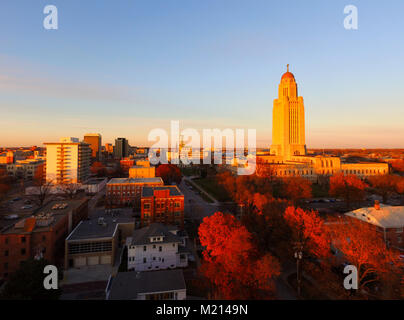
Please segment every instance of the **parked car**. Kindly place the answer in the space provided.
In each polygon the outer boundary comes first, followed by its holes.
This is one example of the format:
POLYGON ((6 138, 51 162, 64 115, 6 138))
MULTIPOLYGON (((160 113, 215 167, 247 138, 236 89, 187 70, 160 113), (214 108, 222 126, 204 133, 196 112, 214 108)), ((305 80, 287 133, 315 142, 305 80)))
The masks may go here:
POLYGON ((14 214, 10 214, 12 215, 8 215, 3 218, 6 220, 11 220, 18 219, 18 215, 14 214))

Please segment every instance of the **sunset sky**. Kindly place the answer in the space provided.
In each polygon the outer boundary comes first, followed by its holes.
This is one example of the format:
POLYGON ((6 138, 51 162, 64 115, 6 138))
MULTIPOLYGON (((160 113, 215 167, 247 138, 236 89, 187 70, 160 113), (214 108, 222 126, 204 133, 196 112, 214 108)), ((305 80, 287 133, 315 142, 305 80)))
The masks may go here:
POLYGON ((404 147, 404 1, 400 0, 378 1, 336 0, 332 1, 204 0, 156 0, 80 1, 76 0, 26 1, 2 0, 0 4, 0 146, 27 146, 57 140, 62 136, 82 137, 87 132, 102 133, 103 144, 125 136, 131 145, 152 145, 147 140, 148 132, 155 128, 169 128, 170 120, 179 120, 182 128, 252 128, 257 130, 257 147, 269 147, 271 142, 272 108, 280 79, 289 63, 305 102, 306 118, 306 143, 309 148, 346 147, 404 147), (59 30, 44 30, 43 25, 43 7, 48 4, 56 5, 59 12, 59 30), (359 29, 355 31, 344 30, 344 9, 347 4, 357 5, 359 13, 359 29))

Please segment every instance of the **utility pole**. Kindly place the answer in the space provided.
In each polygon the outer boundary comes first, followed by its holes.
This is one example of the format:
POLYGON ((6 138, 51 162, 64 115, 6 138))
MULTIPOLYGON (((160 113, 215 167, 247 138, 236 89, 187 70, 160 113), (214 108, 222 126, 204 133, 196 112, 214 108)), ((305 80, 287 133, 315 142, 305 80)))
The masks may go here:
POLYGON ((301 261, 303 257, 303 245, 299 242, 297 242, 295 247, 295 251, 294 256, 296 260, 297 276, 297 287, 298 295, 300 298, 301 294, 301 261))

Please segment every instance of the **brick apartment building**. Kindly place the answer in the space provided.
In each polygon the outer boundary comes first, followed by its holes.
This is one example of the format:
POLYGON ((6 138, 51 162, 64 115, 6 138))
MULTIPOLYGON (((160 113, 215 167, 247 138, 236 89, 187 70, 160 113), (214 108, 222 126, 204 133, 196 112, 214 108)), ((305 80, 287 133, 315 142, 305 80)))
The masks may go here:
POLYGON ((120 160, 120 164, 121 168, 124 173, 128 173, 130 168, 135 165, 135 159, 129 158, 125 158, 120 160))
POLYGON ((159 177, 155 177, 153 178, 114 178, 110 180, 107 184, 106 195, 106 200, 107 206, 118 207, 128 205, 136 206, 140 205, 141 192, 143 187, 148 186, 163 186, 163 180, 159 177))
POLYGON ((77 224, 88 216, 88 198, 79 200, 61 201, 52 201, 46 205, 35 215, 21 220, 0 230, 0 279, 5 279, 19 268, 22 262, 40 255, 49 262, 53 264, 60 265, 63 260, 64 243, 66 237, 77 224))
POLYGON ((375 206, 362 208, 346 213, 345 215, 351 218, 357 219, 367 224, 375 229, 379 233, 386 243, 387 246, 404 252, 404 235, 403 231, 404 227, 404 206, 391 206, 380 204, 376 201, 375 206))
POLYGON ((176 225, 183 228, 184 222, 184 196, 177 186, 161 186, 157 187, 143 187, 141 201, 141 226, 143 227, 155 222, 167 224, 176 225))

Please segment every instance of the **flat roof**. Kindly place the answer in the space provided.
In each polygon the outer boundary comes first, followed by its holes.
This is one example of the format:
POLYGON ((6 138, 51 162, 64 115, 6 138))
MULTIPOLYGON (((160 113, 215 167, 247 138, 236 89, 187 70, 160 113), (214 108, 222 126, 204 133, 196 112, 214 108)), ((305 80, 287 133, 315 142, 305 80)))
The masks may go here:
POLYGON ((176 290, 185 290, 186 286, 182 270, 178 269, 173 270, 148 271, 144 272, 118 272, 112 281, 109 298, 111 300, 118 300, 137 299, 139 294, 166 292, 176 290))
POLYGON ((161 177, 153 177, 151 178, 113 178, 107 183, 108 185, 113 184, 120 184, 139 183, 159 183, 163 184, 163 181, 161 177))
POLYGON ((119 216, 112 216, 108 214, 104 214, 102 215, 98 215, 92 219, 86 220, 81 221, 65 240, 71 241, 80 240, 92 240, 100 238, 112 238, 116 230, 117 225, 123 223, 134 223, 135 219, 132 217, 127 215, 119 216), (99 224, 99 218, 103 218, 104 224, 99 224))
POLYGON ((172 196, 183 196, 182 192, 179 189, 176 185, 172 185, 174 186, 159 186, 151 187, 147 186, 143 187, 142 192, 142 197, 149 197, 153 196, 154 192, 154 190, 169 190, 169 195, 172 196))
POLYGON ((34 215, 30 217, 26 217, 9 226, 4 228, 0 233, 7 234, 20 234, 25 233, 46 231, 51 227, 57 224, 59 220, 63 218, 66 214, 76 209, 89 200, 85 198, 77 200, 71 200, 51 201, 38 211, 34 215), (49 225, 45 226, 41 226, 35 225, 30 227, 28 231, 25 225, 30 221, 29 219, 34 217, 36 218, 39 216, 45 216, 49 214, 49 218, 53 220, 49 225))

